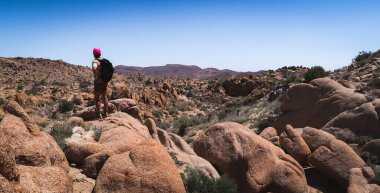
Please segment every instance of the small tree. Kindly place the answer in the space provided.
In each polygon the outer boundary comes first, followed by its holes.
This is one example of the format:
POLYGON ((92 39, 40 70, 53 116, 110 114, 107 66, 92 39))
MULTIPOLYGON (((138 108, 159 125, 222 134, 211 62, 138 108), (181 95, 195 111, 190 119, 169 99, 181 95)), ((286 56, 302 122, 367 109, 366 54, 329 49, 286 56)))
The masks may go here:
POLYGON ((324 77, 328 75, 328 74, 324 69, 323 67, 319 66, 313 66, 315 67, 311 67, 304 75, 305 82, 309 82, 315 79, 324 77))
POLYGON ((361 64, 364 64, 367 60, 372 54, 372 52, 370 51, 363 51, 359 52, 357 56, 353 59, 353 63, 354 62, 361 64))

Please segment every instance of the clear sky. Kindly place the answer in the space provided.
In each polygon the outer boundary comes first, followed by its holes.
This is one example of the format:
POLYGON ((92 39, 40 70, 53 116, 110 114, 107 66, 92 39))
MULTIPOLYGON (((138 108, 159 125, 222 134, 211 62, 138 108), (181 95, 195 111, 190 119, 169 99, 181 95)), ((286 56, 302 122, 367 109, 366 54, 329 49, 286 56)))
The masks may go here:
POLYGON ((321 65, 330 70, 348 65, 353 57, 361 50, 375 51, 380 48, 380 0, 374 0, 177 0, 127 0, 123 1, 109 0, 0 0, 0 57, 38 57, 54 59, 62 59, 71 63, 89 66, 92 59, 92 48, 97 47, 101 48, 104 56, 112 61, 114 65, 145 66, 165 65, 169 63, 197 65, 203 68, 207 67, 226 68, 239 71, 254 71, 266 69, 276 69, 285 65, 299 65, 308 66, 321 65))

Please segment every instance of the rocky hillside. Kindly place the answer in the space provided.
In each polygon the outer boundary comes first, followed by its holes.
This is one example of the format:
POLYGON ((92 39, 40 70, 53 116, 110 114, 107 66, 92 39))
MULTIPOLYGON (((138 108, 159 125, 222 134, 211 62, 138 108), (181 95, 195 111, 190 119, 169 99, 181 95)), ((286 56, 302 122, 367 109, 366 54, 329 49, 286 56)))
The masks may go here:
POLYGON ((92 100, 91 71, 87 68, 68 64, 64 62, 29 58, 1 58, 1 73, 5 73, 0 94, 0 192, 206 192, 303 193, 307 192, 346 193, 380 193, 380 156, 379 152, 380 128, 380 75, 379 56, 377 52, 359 61, 354 61, 352 65, 332 72, 323 73, 303 67, 289 67, 247 74, 242 77, 223 79, 204 80, 174 77, 160 77, 141 74, 116 75, 109 85, 108 92, 110 99, 109 118, 96 119, 92 100), (35 71, 40 65, 45 68, 39 72, 35 71), (314 79, 306 81, 305 74, 314 79), (55 74, 46 78, 43 74, 55 74))
POLYGON ((90 69, 85 67, 69 64, 61 60, 56 60, 25 58, 0 58, 1 70, 0 85, 1 83, 3 90, 6 86, 17 87, 30 87, 36 83, 42 84, 63 85, 71 85, 77 82, 82 82, 90 80, 91 76, 91 72, 90 69))
POLYGON ((115 68, 116 72, 123 74, 135 74, 139 73, 144 75, 157 76, 177 77, 181 78, 204 79, 223 78, 232 77, 241 73, 230 70, 225 69, 223 70, 219 70, 215 68, 207 68, 203 69, 197 66, 191 65, 172 64, 168 64, 164 66, 141 67, 127 66, 116 66, 115 68))

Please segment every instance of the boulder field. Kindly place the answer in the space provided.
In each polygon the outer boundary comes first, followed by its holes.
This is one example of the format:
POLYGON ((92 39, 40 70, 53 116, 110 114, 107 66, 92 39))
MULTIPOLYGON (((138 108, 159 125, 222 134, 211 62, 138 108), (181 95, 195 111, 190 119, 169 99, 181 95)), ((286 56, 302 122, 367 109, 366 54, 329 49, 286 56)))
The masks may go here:
MULTIPOLYGON (((0 124, 0 192, 92 192, 96 193, 117 192, 168 192, 176 193, 187 192, 181 176, 192 169, 212 179, 217 179, 223 175, 227 175, 239 185, 239 193, 295 193, 318 192, 379 193, 380 187, 376 183, 375 173, 360 156, 358 152, 367 152, 378 157, 379 138, 379 99, 369 100, 365 96, 330 79, 323 78, 291 87, 281 106, 282 113, 272 127, 265 128, 259 135, 246 126, 233 122, 223 122, 207 125, 197 133, 191 146, 179 136, 157 126, 154 120, 150 118, 145 119, 135 101, 131 99, 121 98, 110 101, 110 115, 103 119, 95 119, 94 107, 88 107, 74 113, 64 124, 73 134, 64 140, 65 148, 62 150, 52 136, 41 129, 17 102, 11 101, 2 105, 3 115, 0 124), (376 139, 354 148, 339 138, 331 134, 332 129, 350 131, 354 136, 369 135, 376 139)), ((166 85, 165 89, 171 92, 171 88, 166 85)), ((114 95, 126 96, 122 92, 114 95)))

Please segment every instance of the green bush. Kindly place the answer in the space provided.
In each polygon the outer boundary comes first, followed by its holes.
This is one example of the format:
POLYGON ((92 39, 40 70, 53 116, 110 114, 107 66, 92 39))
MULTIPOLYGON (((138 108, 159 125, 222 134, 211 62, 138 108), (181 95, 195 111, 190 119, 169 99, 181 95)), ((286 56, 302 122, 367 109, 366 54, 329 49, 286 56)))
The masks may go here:
POLYGON ((152 113, 155 117, 159 117, 163 116, 163 111, 161 110, 153 110, 152 113))
POLYGON ((357 56, 353 59, 353 63, 354 62, 358 63, 362 65, 366 63, 367 59, 371 56, 372 52, 368 51, 362 51, 360 52, 359 52, 357 56))
POLYGON ((46 122, 39 122, 36 124, 40 127, 44 128, 50 123, 46 122))
POLYGON ((63 149, 65 148, 65 139, 70 137, 73 133, 72 134, 72 129, 70 127, 63 124, 57 123, 59 124, 55 124, 52 129, 50 134, 56 141, 59 146, 63 149))
POLYGON ((262 119, 261 122, 260 121, 257 125, 257 134, 260 134, 265 128, 270 127, 271 127, 273 123, 277 120, 277 116, 269 116, 269 117, 262 119))
POLYGON ((319 66, 313 66, 315 67, 311 67, 304 75, 305 82, 310 82, 310 81, 315 79, 324 77, 328 75, 328 74, 324 69, 323 67, 319 66))
POLYGON ((236 182, 226 176, 223 176, 218 179, 214 180, 208 177, 203 175, 196 171, 192 169, 188 172, 188 177, 185 177, 184 182, 186 190, 187 193, 237 193, 238 191, 238 186, 236 182))
POLYGON ((84 81, 80 83, 80 88, 87 88, 93 84, 89 81, 84 81))
POLYGON ((200 118, 202 117, 180 117, 179 119, 174 122, 174 127, 179 129, 178 133, 180 136, 184 136, 186 133, 186 128, 197 125, 201 124, 204 121, 200 118))
POLYGON ((74 106, 74 103, 71 101, 64 100, 60 100, 59 105, 59 110, 62 114, 63 113, 73 110, 74 106))
POLYGON ((89 100, 88 99, 87 104, 86 106, 89 107, 96 105, 95 104, 94 100, 89 100))

